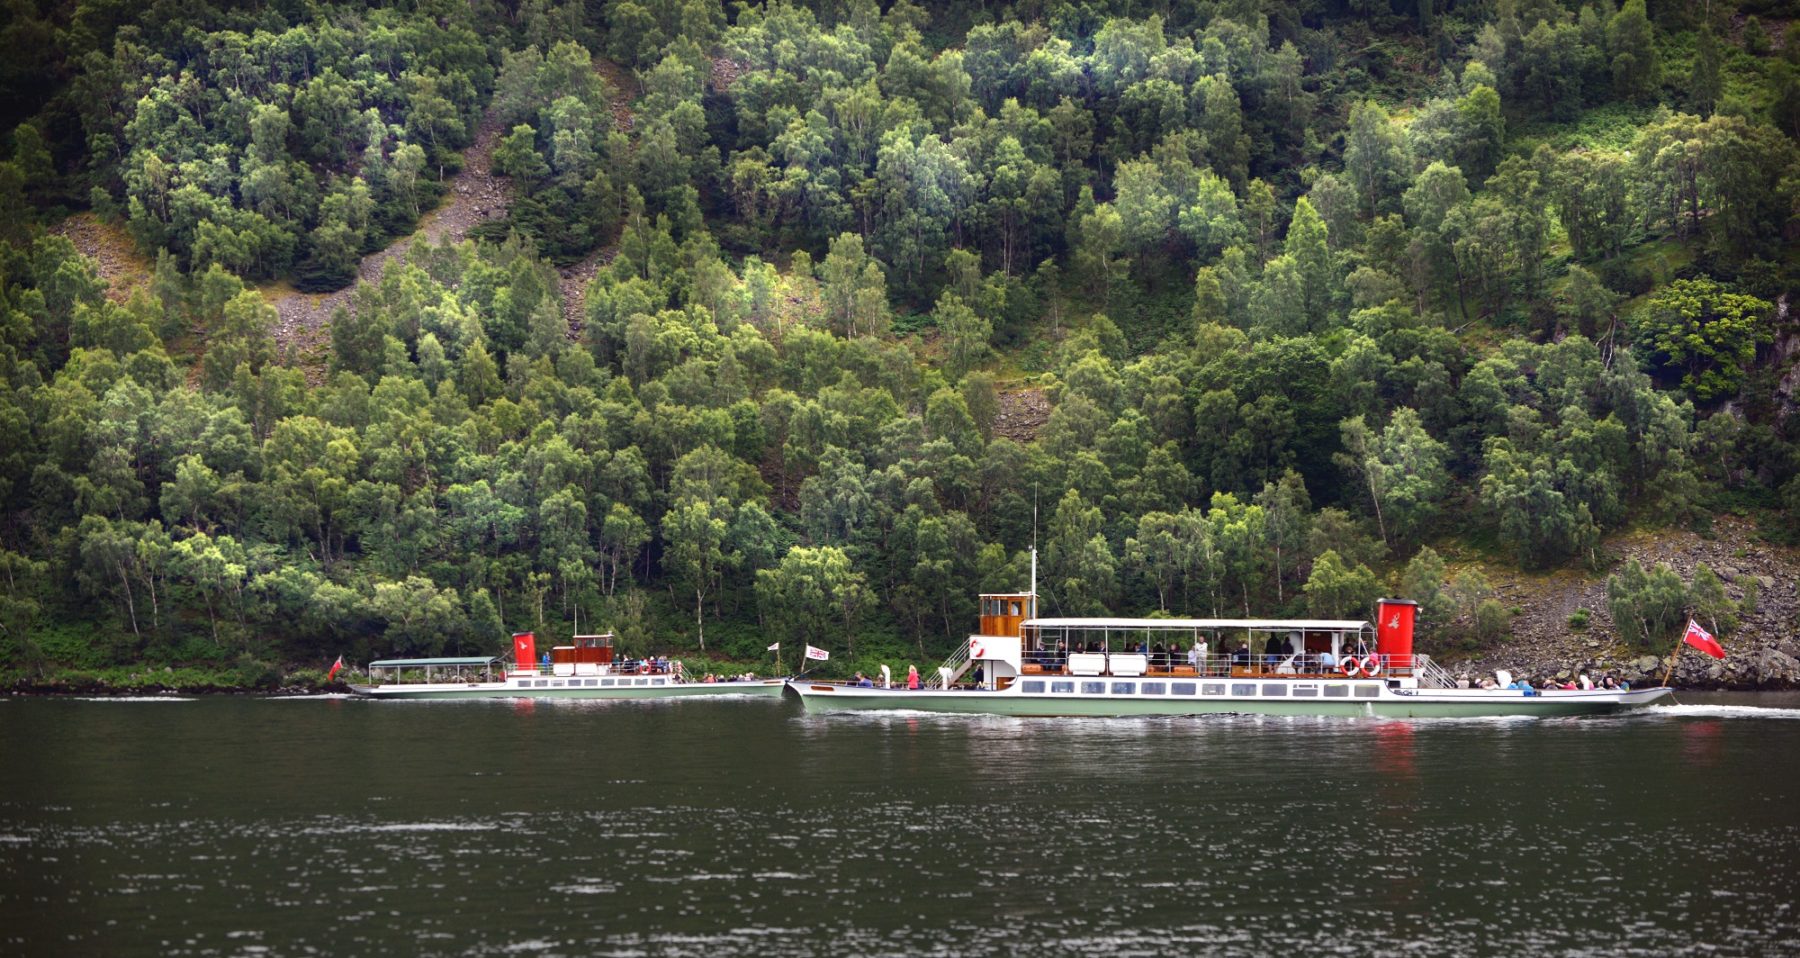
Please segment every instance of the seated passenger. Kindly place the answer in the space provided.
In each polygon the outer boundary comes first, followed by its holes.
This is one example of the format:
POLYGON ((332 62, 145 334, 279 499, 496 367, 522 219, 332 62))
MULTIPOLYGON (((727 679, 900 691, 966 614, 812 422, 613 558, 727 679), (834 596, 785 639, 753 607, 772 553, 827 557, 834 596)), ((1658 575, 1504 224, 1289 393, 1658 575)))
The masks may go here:
POLYGON ((1335 656, 1329 649, 1324 649, 1318 655, 1318 664, 1320 672, 1328 672, 1334 670, 1337 664, 1335 656))

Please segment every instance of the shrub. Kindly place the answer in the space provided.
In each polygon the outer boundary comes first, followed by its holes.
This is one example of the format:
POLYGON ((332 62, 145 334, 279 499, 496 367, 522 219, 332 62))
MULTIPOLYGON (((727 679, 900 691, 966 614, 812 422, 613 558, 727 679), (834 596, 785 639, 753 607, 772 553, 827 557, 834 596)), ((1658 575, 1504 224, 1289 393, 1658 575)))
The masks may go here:
POLYGON ((1475 631, 1477 639, 1485 644, 1490 644, 1498 641, 1510 631, 1511 613, 1504 605, 1493 599, 1484 599, 1475 609, 1475 631))
POLYGON ((1578 631, 1585 630, 1589 624, 1590 620, 1590 611, 1584 608, 1577 608, 1568 618, 1567 622, 1570 628, 1578 631))
POLYGON ((1634 558, 1618 573, 1607 580, 1608 603, 1615 625, 1621 636, 1638 647, 1647 649, 1663 643, 1683 620, 1687 601, 1687 591, 1678 574, 1666 564, 1658 564, 1653 570, 1646 570, 1634 558))

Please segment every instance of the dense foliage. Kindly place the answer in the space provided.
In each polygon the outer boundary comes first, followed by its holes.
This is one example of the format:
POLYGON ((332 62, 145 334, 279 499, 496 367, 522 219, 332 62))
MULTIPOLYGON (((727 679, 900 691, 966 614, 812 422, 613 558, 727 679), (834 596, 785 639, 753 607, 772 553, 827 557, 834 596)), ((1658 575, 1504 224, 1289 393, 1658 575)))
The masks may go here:
MULTIPOLYGON (((1136 4, 568 2, 227 6, 41 2, 5 29, 32 38, 42 74, 4 76, 10 158, 0 165, 0 638, 12 667, 497 651, 507 629, 615 628, 632 651, 696 650, 754 661, 771 637, 839 649, 843 663, 937 653, 972 623, 977 591, 1022 589, 1035 542, 1045 612, 1362 613, 1383 590, 1416 595, 1435 634, 1488 642, 1507 628, 1479 570, 1450 571, 1440 549, 1533 566, 1608 565, 1602 537, 1630 522, 1695 523, 1720 507, 1762 511, 1774 531, 1800 520, 1800 420, 1779 390, 1800 178, 1800 39, 1777 4, 1706 10, 1671 1, 1231 0, 1136 4), (332 289, 433 205, 483 127, 512 195, 507 215, 459 243, 419 242, 351 296, 319 353, 277 348, 273 279, 332 289), (113 294, 69 241, 30 224, 80 202, 122 223, 155 270, 113 294), (584 289, 562 283, 555 267, 599 262, 584 289)), ((1634 568, 1613 600, 1645 636, 1665 632, 1667 587, 1634 568)))

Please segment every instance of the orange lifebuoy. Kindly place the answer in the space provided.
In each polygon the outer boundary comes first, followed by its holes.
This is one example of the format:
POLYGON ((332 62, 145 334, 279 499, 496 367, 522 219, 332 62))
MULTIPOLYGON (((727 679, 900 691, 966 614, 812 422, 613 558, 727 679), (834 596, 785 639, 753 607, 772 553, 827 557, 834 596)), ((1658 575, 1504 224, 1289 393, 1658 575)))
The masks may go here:
POLYGON ((1347 677, 1358 677, 1362 672, 1362 668, 1360 662, 1353 656, 1347 656, 1340 666, 1340 671, 1347 677))
POLYGON ((1380 673, 1382 666, 1378 655, 1372 654, 1365 658, 1361 664, 1363 672, 1372 677, 1380 673))

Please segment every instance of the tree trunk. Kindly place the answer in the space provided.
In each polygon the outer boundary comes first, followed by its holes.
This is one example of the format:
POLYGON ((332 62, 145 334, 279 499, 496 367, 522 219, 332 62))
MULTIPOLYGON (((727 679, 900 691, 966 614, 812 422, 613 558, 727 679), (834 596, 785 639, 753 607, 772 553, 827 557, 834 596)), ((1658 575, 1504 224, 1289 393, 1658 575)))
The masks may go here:
POLYGON ((704 591, 696 589, 696 620, 699 644, 702 651, 706 649, 704 637, 704 607, 703 603, 704 597, 704 591))
POLYGON ((119 562, 118 569, 124 589, 128 612, 134 635, 142 637, 135 615, 135 601, 126 570, 123 564, 119 562))

